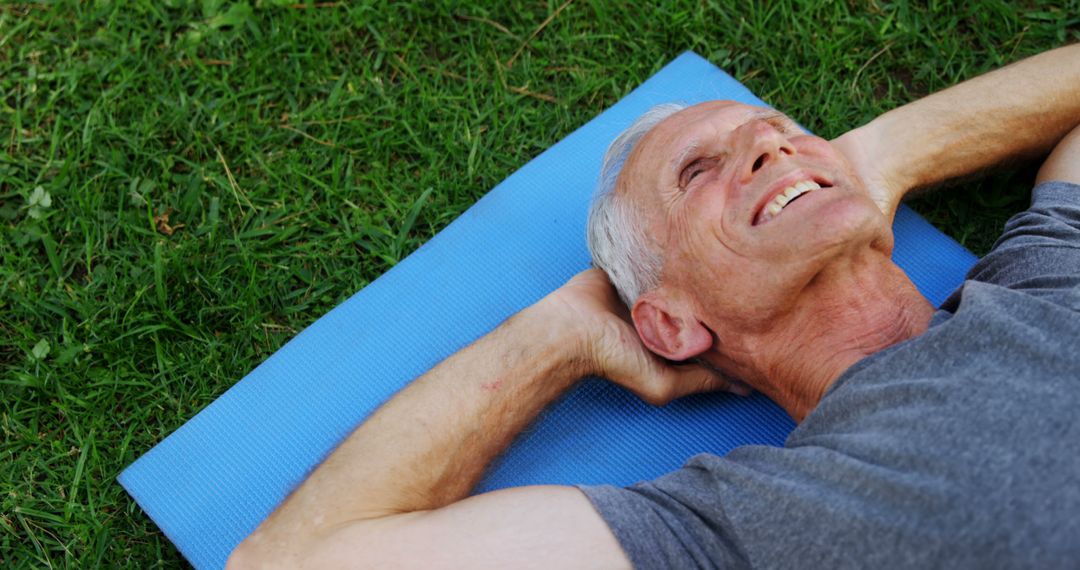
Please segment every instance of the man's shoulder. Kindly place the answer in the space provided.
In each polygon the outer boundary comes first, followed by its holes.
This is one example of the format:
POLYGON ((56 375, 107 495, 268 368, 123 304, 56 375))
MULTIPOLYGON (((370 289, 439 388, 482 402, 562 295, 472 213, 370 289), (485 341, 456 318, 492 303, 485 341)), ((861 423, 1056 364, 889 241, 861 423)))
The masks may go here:
POLYGON ((1080 185, 1056 181, 1039 184, 1033 191, 1030 208, 1011 216, 990 252, 978 261, 969 272, 965 283, 942 304, 941 308, 950 313, 957 312, 965 297, 995 294, 1010 302, 1000 305, 1003 310, 1018 302, 1023 302, 1024 297, 1008 296, 974 284, 989 284, 1055 303, 1073 311, 1080 310, 1080 185))

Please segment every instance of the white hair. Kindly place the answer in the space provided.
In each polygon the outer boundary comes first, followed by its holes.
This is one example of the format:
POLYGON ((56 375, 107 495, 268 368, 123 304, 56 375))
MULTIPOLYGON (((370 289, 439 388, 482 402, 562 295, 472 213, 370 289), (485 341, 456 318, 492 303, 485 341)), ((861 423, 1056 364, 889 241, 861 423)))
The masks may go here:
POLYGON ((631 308, 640 295, 652 290, 659 285, 663 259, 660 251, 650 245, 639 210, 628 198, 615 192, 618 177, 635 145, 656 125, 687 106, 679 103, 665 103, 650 108, 615 139, 606 151, 602 164, 598 184, 589 212, 587 224, 587 242, 595 266, 605 271, 624 303, 631 308))

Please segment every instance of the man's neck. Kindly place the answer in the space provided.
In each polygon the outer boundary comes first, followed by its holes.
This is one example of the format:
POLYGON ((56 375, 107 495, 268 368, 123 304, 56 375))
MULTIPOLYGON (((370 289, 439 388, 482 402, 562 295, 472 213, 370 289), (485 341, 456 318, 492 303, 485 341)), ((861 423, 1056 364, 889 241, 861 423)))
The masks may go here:
POLYGON ((797 421, 801 422, 816 406, 827 390, 840 375, 864 357, 925 332, 935 311, 899 267, 878 253, 871 252, 866 256, 832 267, 818 275, 806 288, 800 302, 765 335, 758 339, 757 353, 763 357, 753 368, 762 372, 753 384, 780 405, 797 421))

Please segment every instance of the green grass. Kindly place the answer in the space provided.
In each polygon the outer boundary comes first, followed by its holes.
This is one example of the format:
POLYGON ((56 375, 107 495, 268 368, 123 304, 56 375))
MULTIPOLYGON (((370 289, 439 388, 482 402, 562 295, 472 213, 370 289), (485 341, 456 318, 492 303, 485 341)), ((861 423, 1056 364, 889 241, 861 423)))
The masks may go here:
MULTIPOLYGON (((179 554, 114 481, 124 467, 190 418, 296 333, 404 257, 522 164, 606 108, 686 48, 696 50, 819 134, 833 137, 887 109, 995 67, 1080 38, 1079 2, 1011 2, 771 2, 666 2, 626 9, 622 3, 579 0, 562 7, 561 2, 342 2, 330 5, 167 1, 0 4, 0 567, 176 567, 184 564, 179 554)), ((983 181, 921 199, 914 207, 977 253, 986 252, 1006 218, 1025 206, 1034 170, 1019 166, 983 181)))

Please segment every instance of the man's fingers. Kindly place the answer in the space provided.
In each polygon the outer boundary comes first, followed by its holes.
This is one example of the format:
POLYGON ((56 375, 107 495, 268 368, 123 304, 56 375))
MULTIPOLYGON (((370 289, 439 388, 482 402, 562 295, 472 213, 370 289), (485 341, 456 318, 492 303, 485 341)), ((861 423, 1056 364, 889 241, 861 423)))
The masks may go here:
POLYGON ((679 376, 674 379, 675 384, 681 388, 679 397, 695 393, 719 391, 724 391, 742 396, 749 396, 752 392, 749 387, 739 382, 731 380, 717 371, 702 367, 698 365, 683 365, 675 367, 679 376))
MULTIPOLYGON (((731 376, 726 374, 705 360, 700 358, 696 358, 689 362, 708 373, 706 383, 701 391, 714 391, 721 390, 742 396, 748 396, 753 393, 753 389, 748 385, 731 376)), ((695 367, 681 367, 685 370, 692 371, 695 367)))
POLYGON ((694 364, 673 365, 657 360, 652 369, 638 374, 633 383, 623 383, 645 401, 654 405, 664 405, 674 400, 688 395, 707 392, 724 391, 743 396, 753 393, 745 384, 731 381, 716 372, 694 364))
POLYGON ((673 400, 690 394, 715 391, 724 391, 744 396, 753 392, 745 385, 726 377, 719 371, 703 362, 673 364, 648 351, 641 343, 636 331, 630 322, 610 314, 601 324, 603 330, 597 330, 595 339, 592 345, 592 358, 599 374, 618 384, 630 389, 646 402, 655 405, 664 405, 673 400))

